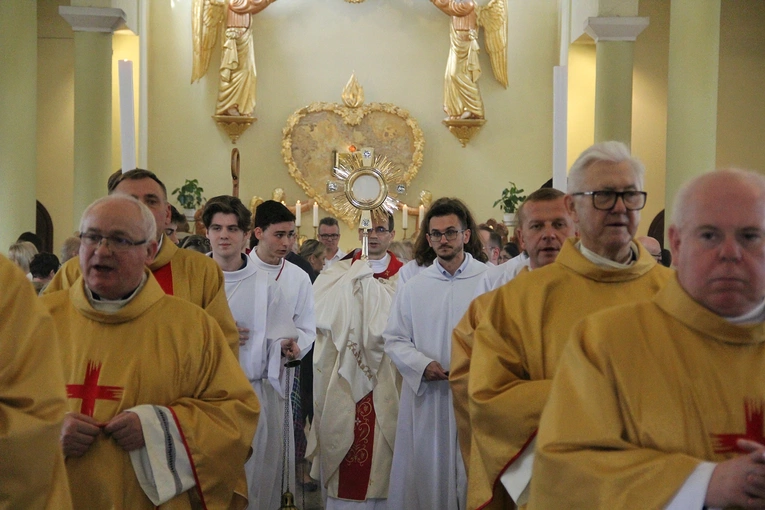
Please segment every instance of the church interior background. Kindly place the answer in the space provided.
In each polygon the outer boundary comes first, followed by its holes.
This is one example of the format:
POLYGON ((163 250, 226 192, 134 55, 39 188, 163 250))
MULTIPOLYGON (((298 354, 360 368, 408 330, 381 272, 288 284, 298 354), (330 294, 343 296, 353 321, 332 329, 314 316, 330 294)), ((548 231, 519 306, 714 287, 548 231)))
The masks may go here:
MULTIPOLYGON (((416 206, 420 191, 428 190, 435 196, 458 196, 467 202, 480 222, 502 214, 491 206, 511 180, 529 192, 541 186, 598 138, 597 96, 610 94, 597 86, 601 74, 618 83, 620 68, 598 64, 598 58, 613 58, 592 36, 593 18, 647 17, 648 25, 618 52, 627 57, 628 116, 614 121, 628 124, 626 141, 647 167, 645 187, 649 196, 638 234, 643 234, 677 187, 671 176, 688 177, 717 167, 732 166, 765 171, 765 94, 765 1, 753 0, 508 0, 508 89, 492 79, 488 57, 482 46, 480 86, 487 122, 464 148, 442 123, 444 68, 449 47, 449 18, 426 0, 366 0, 358 4, 340 0, 279 0, 252 18, 257 78, 256 120, 235 144, 241 155, 240 197, 246 202, 254 195, 269 198, 274 187, 284 188, 288 204, 309 198, 289 175, 281 153, 283 130, 291 113, 315 101, 340 102, 340 93, 353 72, 363 87, 367 102, 392 103, 407 110, 422 129, 425 142, 422 166, 402 200, 416 206), (705 126, 682 108, 684 98, 706 94, 712 98, 698 109, 712 114, 711 125, 705 126), (669 47, 672 30, 695 32, 700 47, 669 47), (703 56, 707 42, 720 50, 709 52, 708 62, 690 67, 699 74, 683 72, 682 59, 703 56), (719 21, 712 15, 712 29, 698 33, 695 16, 709 20, 709 11, 719 9, 719 21)), ((192 85, 191 0, 3 0, 0 4, 0 192, 0 249, 4 252, 22 231, 35 229, 35 202, 40 201, 53 219, 55 250, 75 229, 85 205, 106 192, 106 177, 120 167, 118 59, 133 60, 138 167, 154 170, 171 191, 188 179, 198 179, 208 197, 231 192, 230 157, 232 142, 212 119, 216 100, 219 48, 212 56, 209 73, 192 85), (59 13, 59 6, 121 8, 128 26, 113 33, 76 32, 59 13)), ((341 248, 356 246, 356 235, 341 223, 341 248)), ((310 213, 303 218, 303 225, 310 225, 310 213)))

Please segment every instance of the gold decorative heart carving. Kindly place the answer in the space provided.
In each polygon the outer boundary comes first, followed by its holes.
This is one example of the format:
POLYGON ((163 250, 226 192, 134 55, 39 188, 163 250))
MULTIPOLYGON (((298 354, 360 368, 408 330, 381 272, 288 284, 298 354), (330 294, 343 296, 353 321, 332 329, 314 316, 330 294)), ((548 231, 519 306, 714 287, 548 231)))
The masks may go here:
POLYGON ((343 104, 315 102, 294 112, 289 118, 283 132, 282 155, 290 174, 309 197, 315 199, 321 208, 345 222, 353 229, 355 216, 345 208, 335 207, 337 197, 327 190, 327 184, 335 179, 333 169, 337 164, 337 156, 366 147, 373 148, 376 156, 384 156, 401 174, 403 182, 408 186, 422 165, 424 146, 424 135, 417 122, 406 110, 390 103, 377 103, 363 104, 363 91, 353 75, 342 93, 343 104))

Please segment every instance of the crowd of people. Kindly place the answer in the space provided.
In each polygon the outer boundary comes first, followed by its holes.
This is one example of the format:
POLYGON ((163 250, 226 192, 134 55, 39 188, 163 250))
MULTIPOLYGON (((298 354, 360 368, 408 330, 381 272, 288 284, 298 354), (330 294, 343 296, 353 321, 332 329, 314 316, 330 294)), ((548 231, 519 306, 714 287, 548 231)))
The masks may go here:
POLYGON ((542 187, 524 199, 512 239, 496 222, 477 223, 468 206, 456 197, 433 200, 412 240, 397 241, 392 212, 373 211, 371 224, 359 229, 358 248, 343 252, 336 218, 321 219, 316 238, 297 243, 295 216, 283 203, 268 199, 251 212, 236 196, 210 198, 200 215, 206 235, 195 237, 167 201, 166 185, 150 170, 117 171, 108 181, 108 193, 84 210, 77 234, 64 243, 60 261, 27 232, 1 258, 0 341, 0 459, 0 504, 13 508, 245 508, 271 510, 287 505, 286 491, 319 491, 326 510, 640 508, 765 508, 765 175, 736 169, 711 171, 688 181, 678 193, 668 231, 668 251, 656 239, 635 237, 646 200, 643 164, 620 142, 602 142, 585 149, 569 170, 567 192, 542 187))

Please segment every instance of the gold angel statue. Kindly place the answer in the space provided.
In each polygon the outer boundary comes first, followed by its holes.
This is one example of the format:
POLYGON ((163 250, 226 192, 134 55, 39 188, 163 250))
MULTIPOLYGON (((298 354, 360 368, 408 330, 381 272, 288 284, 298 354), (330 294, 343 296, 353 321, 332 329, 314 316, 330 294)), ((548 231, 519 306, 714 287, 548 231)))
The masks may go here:
POLYGON ((444 108, 448 119, 485 119, 483 103, 478 85, 481 69, 479 61, 478 28, 484 27, 484 40, 495 78, 506 88, 508 84, 506 51, 507 47, 507 0, 491 0, 483 7, 473 0, 431 0, 434 5, 452 18, 450 34, 450 50, 445 73, 444 90, 444 108))
POLYGON ((221 28, 225 25, 219 76, 219 86, 216 110, 216 115, 241 116, 252 116, 256 101, 256 73, 252 35, 252 16, 263 10, 276 0, 193 0, 192 7, 193 63, 191 83, 198 80, 207 73, 212 52, 220 38, 221 28))

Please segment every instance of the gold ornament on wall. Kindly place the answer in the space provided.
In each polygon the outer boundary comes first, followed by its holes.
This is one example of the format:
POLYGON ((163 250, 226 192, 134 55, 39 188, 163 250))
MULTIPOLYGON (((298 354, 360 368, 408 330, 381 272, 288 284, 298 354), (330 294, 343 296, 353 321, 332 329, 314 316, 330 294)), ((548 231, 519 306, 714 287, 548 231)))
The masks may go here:
POLYGON ((450 50, 444 78, 444 110, 447 115, 443 122, 460 141, 463 147, 481 128, 485 123, 485 110, 478 83, 481 73, 479 58, 478 29, 483 26, 485 48, 490 57, 493 73, 498 82, 506 88, 508 84, 507 67, 507 0, 491 0, 483 7, 473 0, 431 0, 436 7, 451 17, 450 32, 450 50))
POLYGON ((309 197, 315 199, 321 208, 345 222, 352 228, 358 227, 358 206, 354 206, 345 191, 348 187, 348 180, 360 170, 375 169, 380 179, 367 172, 360 183, 374 179, 386 190, 386 198, 380 206, 391 212, 398 209, 398 197, 406 194, 410 183, 417 173, 423 161, 424 135, 417 122, 406 110, 389 103, 364 103, 364 91, 353 74, 341 94, 343 104, 316 102, 298 110, 290 116, 283 131, 282 154, 290 174, 309 197))
POLYGON ((214 119, 219 126, 223 128, 234 144, 256 119, 253 115, 256 102, 256 75, 252 31, 252 17, 264 9, 276 0, 192 0, 192 31, 193 53, 191 82, 193 83, 207 74, 212 54, 221 39, 221 60, 218 76, 218 93, 214 119))

